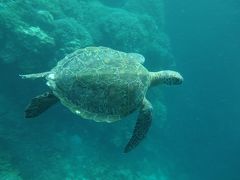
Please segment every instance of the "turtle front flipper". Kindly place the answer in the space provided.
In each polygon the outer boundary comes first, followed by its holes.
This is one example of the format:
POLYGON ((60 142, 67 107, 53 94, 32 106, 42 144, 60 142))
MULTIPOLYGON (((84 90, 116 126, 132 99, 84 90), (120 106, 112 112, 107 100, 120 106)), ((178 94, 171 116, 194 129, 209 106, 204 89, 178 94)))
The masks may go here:
POLYGON ((133 133, 131 138, 126 146, 124 150, 124 153, 127 153, 133 149, 143 140, 147 133, 151 125, 152 119, 152 106, 150 102, 146 99, 144 99, 138 117, 133 133))
POLYGON ((59 99, 51 92, 47 92, 45 93, 40 95, 33 98, 30 103, 27 107, 25 111, 25 118, 33 118, 38 116, 49 108, 53 105, 59 101, 59 99))

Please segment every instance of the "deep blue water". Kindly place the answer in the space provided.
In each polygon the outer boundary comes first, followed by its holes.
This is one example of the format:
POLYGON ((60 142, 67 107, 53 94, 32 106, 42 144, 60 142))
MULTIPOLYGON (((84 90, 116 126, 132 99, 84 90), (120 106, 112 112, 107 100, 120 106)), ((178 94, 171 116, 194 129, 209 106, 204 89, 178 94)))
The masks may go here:
MULTIPOLYGON (((168 106, 171 110, 172 128, 173 134, 168 139, 174 139, 175 144, 171 144, 172 149, 176 149, 171 154, 177 158, 180 157, 184 162, 185 166, 192 175, 192 179, 219 179, 223 180, 228 179, 236 180, 240 178, 238 165, 239 161, 238 153, 240 148, 239 141, 239 109, 240 101, 238 76, 240 67, 239 59, 240 39, 239 37, 240 27, 239 21, 240 17, 239 3, 236 1, 225 1, 215 0, 198 2, 186 1, 182 2, 174 1, 167 2, 166 11, 168 19, 167 24, 167 29, 170 35, 174 54, 177 58, 177 65, 183 72, 185 79, 184 85, 181 90, 181 95, 177 94, 174 100, 168 100, 168 106), (173 117, 177 115, 178 119, 173 117)), ((177 92, 171 92, 170 97, 177 92)))
POLYGON ((163 2, 159 0, 140 1, 130 0, 115 1, 111 0, 96 0, 46 1, 36 0, 32 1, 0 1, 0 105, 0 180, 54 180, 81 179, 94 180, 123 180, 240 180, 239 168, 240 134, 239 128, 240 86, 239 76, 240 66, 239 60, 240 40, 239 36, 240 28, 240 5, 239 1, 205 0, 199 2, 187 0, 183 1, 171 0, 163 2), (102 45, 123 51, 142 53, 146 59, 145 65, 149 70, 172 69, 180 72, 184 78, 184 82, 181 86, 169 87, 165 86, 149 90, 147 96, 154 106, 152 126, 147 136, 139 146, 128 154, 123 154, 123 149, 130 137, 137 117, 137 112, 118 122, 110 124, 84 120, 78 117, 59 104, 37 118, 30 120, 24 118, 24 110, 30 99, 35 96, 44 92, 48 89, 43 80, 21 80, 17 74, 45 71, 54 66, 57 61, 77 48, 102 45), (36 29, 37 34, 29 35, 33 32, 30 27, 39 27, 40 31, 36 29), (20 27, 25 28, 29 34, 25 34, 20 27), (46 34, 48 38, 41 40, 46 34))

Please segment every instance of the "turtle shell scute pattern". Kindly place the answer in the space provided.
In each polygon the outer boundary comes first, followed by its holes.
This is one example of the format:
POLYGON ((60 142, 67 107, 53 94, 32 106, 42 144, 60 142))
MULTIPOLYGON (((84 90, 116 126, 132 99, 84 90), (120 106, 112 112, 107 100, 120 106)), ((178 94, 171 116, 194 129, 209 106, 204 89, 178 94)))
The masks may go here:
POLYGON ((67 56, 57 64, 57 66, 51 70, 55 75, 55 87, 52 89, 55 95, 59 97, 62 103, 73 112, 87 119, 92 119, 96 121, 112 122, 118 120, 136 110, 141 104, 144 98, 150 82, 150 77, 146 68, 138 62, 128 58, 128 53, 117 51, 109 48, 101 47, 90 47, 78 50, 67 56))

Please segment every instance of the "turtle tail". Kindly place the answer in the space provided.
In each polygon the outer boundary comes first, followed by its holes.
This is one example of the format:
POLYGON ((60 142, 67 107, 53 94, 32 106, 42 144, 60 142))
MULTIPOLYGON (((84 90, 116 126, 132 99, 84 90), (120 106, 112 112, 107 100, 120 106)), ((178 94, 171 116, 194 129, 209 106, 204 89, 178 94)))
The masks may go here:
POLYGON ((18 75, 23 79, 32 79, 43 78, 47 76, 47 74, 48 76, 50 72, 41 72, 43 73, 30 74, 22 75, 18 75))

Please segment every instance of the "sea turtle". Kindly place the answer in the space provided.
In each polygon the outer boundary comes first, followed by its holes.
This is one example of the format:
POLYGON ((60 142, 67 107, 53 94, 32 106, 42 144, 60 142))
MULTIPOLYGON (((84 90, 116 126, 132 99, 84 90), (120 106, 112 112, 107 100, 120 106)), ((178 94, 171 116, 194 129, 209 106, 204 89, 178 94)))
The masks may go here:
POLYGON ((47 84, 51 90, 32 99, 25 111, 25 118, 32 118, 37 116, 59 101, 74 113, 86 119, 90 119, 99 122, 106 122, 110 123, 121 119, 136 110, 140 110, 137 120, 132 136, 125 148, 124 152, 126 153, 133 149, 140 143, 147 133, 151 124, 152 118, 152 106, 145 96, 149 87, 161 84, 173 85, 182 83, 183 79, 181 75, 177 72, 168 70, 156 72, 149 72, 142 64, 145 58, 141 55, 136 53, 128 53, 122 52, 105 47, 85 47, 87 48, 79 49, 63 58, 51 71, 35 74, 19 75, 23 78, 28 78, 32 79, 41 78, 46 78, 47 84))

